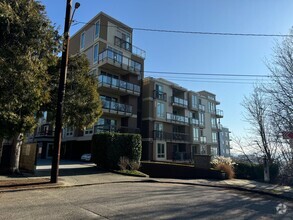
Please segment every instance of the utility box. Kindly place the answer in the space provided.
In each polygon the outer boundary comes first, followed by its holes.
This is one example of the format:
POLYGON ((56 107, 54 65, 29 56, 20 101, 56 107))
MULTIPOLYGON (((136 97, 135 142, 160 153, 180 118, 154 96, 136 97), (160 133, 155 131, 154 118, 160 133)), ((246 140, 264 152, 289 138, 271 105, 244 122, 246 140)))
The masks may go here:
POLYGON ((19 165, 20 169, 28 172, 34 173, 36 169, 36 165, 37 147, 37 143, 32 143, 28 144, 23 144, 21 148, 20 163, 19 165))

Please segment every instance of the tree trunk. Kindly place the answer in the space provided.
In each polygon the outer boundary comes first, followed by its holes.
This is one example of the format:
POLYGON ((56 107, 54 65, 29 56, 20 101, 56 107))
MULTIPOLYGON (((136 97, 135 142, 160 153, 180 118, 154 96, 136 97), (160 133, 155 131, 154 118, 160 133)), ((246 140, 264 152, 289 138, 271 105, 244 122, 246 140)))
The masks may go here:
POLYGON ((13 137, 12 147, 11 151, 10 164, 9 171, 12 173, 20 173, 19 168, 19 164, 21 148, 23 140, 23 136, 20 132, 13 137))
POLYGON ((3 139, 4 138, 0 137, 0 168, 1 166, 2 157, 3 147, 3 139))

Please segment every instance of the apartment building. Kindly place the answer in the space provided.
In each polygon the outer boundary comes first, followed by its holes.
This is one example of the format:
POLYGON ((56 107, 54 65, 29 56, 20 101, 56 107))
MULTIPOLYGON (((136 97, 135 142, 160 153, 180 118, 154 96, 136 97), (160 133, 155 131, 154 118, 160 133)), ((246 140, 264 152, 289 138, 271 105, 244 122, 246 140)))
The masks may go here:
MULTIPOLYGON (((61 157, 71 159, 79 159, 81 154, 90 152, 91 140, 93 134, 103 131, 112 131, 134 133, 139 133, 141 125, 141 91, 142 81, 144 74, 144 67, 145 51, 133 45, 133 29, 117 20, 102 12, 100 12, 70 38, 69 56, 73 56, 76 54, 82 53, 86 55, 90 63, 91 71, 99 80, 99 91, 103 106, 103 114, 93 127, 88 127, 83 130, 79 130, 69 127, 63 129, 61 157)), ((43 146, 43 153, 42 157, 50 157, 50 153, 53 145, 53 137, 51 142, 46 142, 43 146)), ((52 127, 48 128, 48 130, 52 130, 52 127)), ((40 127, 44 127, 42 123, 40 127)))
POLYGON ((219 134, 220 148, 220 155, 222 156, 229 157, 231 156, 230 153, 231 148, 230 143, 231 139, 230 138, 230 133, 231 133, 228 128, 224 127, 221 127, 219 134))
POLYGON ((220 104, 216 99, 216 96, 210 92, 204 91, 196 92, 188 90, 174 83, 161 78, 156 78, 148 77, 143 80, 143 99, 142 106, 143 110, 142 121, 143 151, 142 159, 147 160, 191 160, 195 154, 212 154, 217 155, 219 146, 218 137, 219 130, 217 120, 223 117, 223 112, 215 107, 220 104))

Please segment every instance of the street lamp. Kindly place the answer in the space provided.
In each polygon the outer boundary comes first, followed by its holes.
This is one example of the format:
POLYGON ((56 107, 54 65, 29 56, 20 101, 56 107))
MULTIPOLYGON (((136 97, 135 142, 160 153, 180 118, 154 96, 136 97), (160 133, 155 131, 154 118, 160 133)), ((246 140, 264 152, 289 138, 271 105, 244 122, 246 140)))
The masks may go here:
POLYGON ((64 30, 64 37, 62 54, 61 65, 60 78, 59 80, 58 97, 56 115, 55 127, 54 138, 54 148, 52 161, 51 176, 51 183, 56 183, 58 182, 59 170, 60 152, 61 146, 62 124, 63 102, 65 91, 66 80, 67 72, 68 57, 69 41, 69 31, 72 19, 75 11, 80 5, 80 3, 75 3, 75 6, 74 11, 71 18, 72 0, 67 0, 66 11, 65 23, 64 30))

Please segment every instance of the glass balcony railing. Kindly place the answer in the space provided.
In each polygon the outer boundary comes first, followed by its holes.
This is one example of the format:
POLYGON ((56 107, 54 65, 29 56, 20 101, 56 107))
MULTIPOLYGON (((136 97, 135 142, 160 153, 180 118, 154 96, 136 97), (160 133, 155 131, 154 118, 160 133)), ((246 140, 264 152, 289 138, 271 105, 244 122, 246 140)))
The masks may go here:
POLYGON ((187 107, 188 105, 188 101, 185 99, 180 98, 173 96, 172 98, 173 104, 179 105, 180 106, 187 107))
POLYGON ((188 124, 189 122, 189 118, 184 116, 177 115, 169 113, 167 113, 167 120, 181 123, 188 124))
POLYGON ((133 72, 141 72, 142 68, 142 65, 136 61, 122 55, 122 54, 110 49, 107 49, 105 50, 99 54, 98 58, 98 62, 100 63, 110 60, 117 65, 122 68, 133 72))
POLYGON ((102 100, 103 108, 103 109, 107 109, 110 110, 124 113, 128 113, 132 114, 133 110, 132 112, 132 106, 112 101, 102 100))
POLYGON ((204 136, 200 136, 200 143, 204 143, 203 144, 207 143, 206 137, 204 136))
POLYGON ((115 37, 114 42, 115 46, 117 46, 134 54, 135 55, 136 55, 144 59, 145 59, 146 53, 145 51, 139 48, 124 40, 116 36, 115 37))
POLYGON ((190 118, 190 124, 193 125, 197 125, 198 127, 199 123, 199 120, 194 118, 190 118))
POLYGON ((153 98, 165 101, 167 100, 167 94, 164 92, 156 90, 154 90, 153 93, 153 98))
POLYGON ((200 109, 198 110, 205 111, 205 106, 201 104, 199 104, 198 108, 200 109))
POLYGON ((217 109, 216 110, 216 115, 219 117, 223 117, 223 110, 217 109))
POLYGON ((127 82, 107 76, 103 75, 101 75, 97 78, 99 79, 99 84, 102 85, 107 85, 114 88, 121 89, 125 90, 129 92, 133 92, 140 93, 140 86, 127 82))

